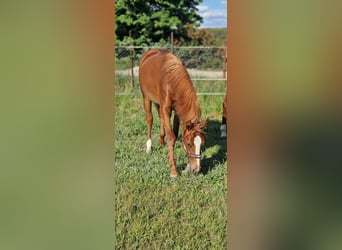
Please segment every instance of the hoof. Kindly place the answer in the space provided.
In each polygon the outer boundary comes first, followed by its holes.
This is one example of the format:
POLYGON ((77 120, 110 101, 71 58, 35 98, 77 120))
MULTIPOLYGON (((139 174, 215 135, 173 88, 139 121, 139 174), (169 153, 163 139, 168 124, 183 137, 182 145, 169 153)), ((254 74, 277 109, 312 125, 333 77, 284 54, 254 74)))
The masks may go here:
POLYGON ((179 176, 178 173, 173 174, 175 173, 171 173, 170 176, 171 179, 175 179, 179 176))

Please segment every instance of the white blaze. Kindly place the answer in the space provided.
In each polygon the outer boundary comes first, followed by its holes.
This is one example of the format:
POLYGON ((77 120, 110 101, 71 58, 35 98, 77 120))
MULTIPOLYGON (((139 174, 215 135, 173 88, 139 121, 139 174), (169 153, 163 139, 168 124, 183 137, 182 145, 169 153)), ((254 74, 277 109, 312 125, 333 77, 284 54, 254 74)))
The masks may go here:
POLYGON ((146 151, 147 153, 151 152, 151 149, 152 143, 151 139, 148 139, 146 143, 146 151))
MULTIPOLYGON (((197 135, 194 139, 195 149, 195 154, 197 155, 201 154, 200 153, 201 137, 197 135)), ((201 159, 197 158, 197 165, 200 166, 200 160, 201 159)))

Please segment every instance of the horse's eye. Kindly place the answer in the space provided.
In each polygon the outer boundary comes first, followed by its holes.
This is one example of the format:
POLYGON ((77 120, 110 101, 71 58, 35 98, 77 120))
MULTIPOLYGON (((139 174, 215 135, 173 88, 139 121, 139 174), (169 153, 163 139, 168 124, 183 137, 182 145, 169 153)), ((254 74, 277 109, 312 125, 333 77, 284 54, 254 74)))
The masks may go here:
POLYGON ((189 147, 192 147, 192 144, 191 143, 187 143, 188 148, 189 147))

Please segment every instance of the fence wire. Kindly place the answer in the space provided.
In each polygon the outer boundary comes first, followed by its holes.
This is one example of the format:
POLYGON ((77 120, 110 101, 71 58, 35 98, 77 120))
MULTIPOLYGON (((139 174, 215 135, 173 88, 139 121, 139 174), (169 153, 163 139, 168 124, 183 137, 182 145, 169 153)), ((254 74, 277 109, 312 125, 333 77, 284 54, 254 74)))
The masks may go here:
MULTIPOLYGON (((201 81, 210 82, 210 81, 215 82, 210 90, 207 88, 199 94, 219 95, 224 94, 224 91, 227 78, 227 55, 225 46, 182 46, 182 47, 173 47, 174 54, 181 59, 188 72, 193 82, 201 81), (224 88, 220 87, 218 88, 219 92, 214 89, 218 82, 222 82, 219 84, 224 85, 224 88)), ((148 47, 138 46, 115 46, 115 73, 116 85, 118 81, 122 85, 123 81, 133 86, 137 83, 139 61, 143 53, 154 48, 171 50, 168 46, 160 46, 157 45, 148 47)))

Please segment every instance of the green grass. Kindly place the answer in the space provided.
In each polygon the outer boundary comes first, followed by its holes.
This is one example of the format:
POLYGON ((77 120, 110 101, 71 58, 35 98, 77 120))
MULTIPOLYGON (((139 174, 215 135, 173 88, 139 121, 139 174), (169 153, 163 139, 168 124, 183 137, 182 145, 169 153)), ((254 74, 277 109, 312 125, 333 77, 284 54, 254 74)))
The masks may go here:
MULTIPOLYGON (((147 129, 141 95, 135 87, 130 95, 115 97, 115 236, 115 249, 226 249, 227 244, 226 235, 226 195, 227 189, 226 176, 226 141, 219 139, 219 131, 223 96, 199 96, 202 112, 202 118, 209 118, 207 129, 206 143, 203 151, 202 172, 197 176, 183 175, 174 180, 169 177, 170 171, 167 156, 167 147, 158 146, 159 134, 159 119, 155 108, 153 108, 154 118, 152 136, 152 154, 145 154, 147 129)), ((178 140, 175 147, 175 156, 178 171, 182 171, 187 163, 184 152, 178 140)))

